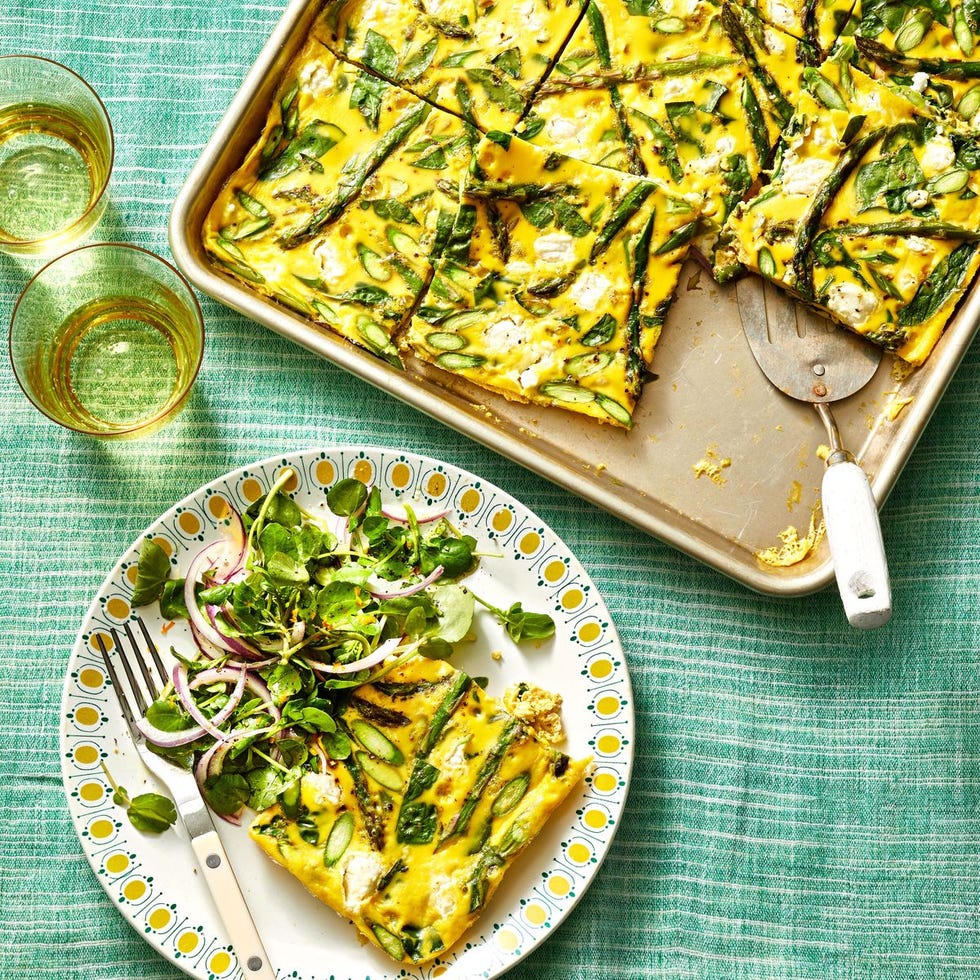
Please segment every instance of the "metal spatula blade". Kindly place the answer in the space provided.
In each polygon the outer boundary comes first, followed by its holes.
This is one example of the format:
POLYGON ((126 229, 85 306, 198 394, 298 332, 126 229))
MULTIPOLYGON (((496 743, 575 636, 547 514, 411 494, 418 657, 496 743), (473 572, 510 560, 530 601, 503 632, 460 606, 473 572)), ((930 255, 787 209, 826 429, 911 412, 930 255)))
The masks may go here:
POLYGON ((824 423, 831 446, 821 490, 822 507, 837 583, 850 625, 868 629, 885 623, 891 618, 891 588, 877 508, 867 477, 844 447, 829 404, 854 394, 868 383, 880 363, 882 351, 803 306, 761 278, 749 275, 738 282, 736 292, 741 320, 752 354, 771 383, 792 398, 813 404, 824 423))

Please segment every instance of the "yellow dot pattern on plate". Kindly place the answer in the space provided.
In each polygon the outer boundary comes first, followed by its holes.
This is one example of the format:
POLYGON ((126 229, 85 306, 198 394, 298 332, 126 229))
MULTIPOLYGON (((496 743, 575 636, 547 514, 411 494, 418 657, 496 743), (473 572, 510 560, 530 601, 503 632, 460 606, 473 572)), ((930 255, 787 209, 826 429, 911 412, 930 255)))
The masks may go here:
POLYGON ((561 580, 565 574, 566 570, 565 564, 560 561, 552 561, 544 568, 544 579, 548 582, 553 584, 561 580))
POLYGON ((504 952, 511 953, 517 950, 519 943, 519 937, 513 930, 504 928, 497 935, 497 942, 499 946, 504 952))
POLYGON ((530 532, 522 537, 520 543, 520 549, 524 554, 529 555, 537 551, 541 544, 541 536, 535 532, 530 532))
POLYGON ((139 878, 133 878, 125 884, 122 890, 123 895, 129 902, 136 902, 143 898, 146 894, 148 886, 146 880, 139 878))
POLYGON ((123 873, 129 869, 130 865, 130 858, 125 853, 117 852, 108 856, 104 863, 104 868, 109 874, 118 875, 123 873))
POLYGON ((84 667, 79 674, 79 683, 84 687, 94 690, 100 689, 105 682, 104 674, 99 670, 93 667, 84 667))
POLYGON ((411 470, 405 463, 397 463, 392 469, 390 475, 390 479, 393 486, 402 490, 409 485, 411 478, 411 470))
POLYGON ((111 820, 103 819, 94 820, 89 827, 89 833, 92 838, 98 840, 102 840, 111 837, 115 831, 115 826, 111 820))
POLYGON ((562 607, 568 610, 574 610, 583 604, 584 600, 584 594, 580 589, 574 588, 564 593, 561 598, 562 607))
POLYGON ((352 475, 356 479, 365 484, 372 482, 374 475, 374 468, 370 461, 364 460, 359 460, 353 467, 352 475))
POLYGON ((79 796, 83 801, 91 803, 97 802, 104 798, 105 794, 105 788, 101 783, 95 782, 88 782, 83 784, 78 788, 79 796))
POLYGON ((619 737, 613 734, 605 734, 598 739, 596 745, 599 752, 606 755, 614 754, 619 751, 621 744, 619 737))
POLYGON ((494 514, 491 522, 494 529, 498 532, 504 532, 510 527, 513 521, 513 515, 508 509, 500 509, 494 514))
POLYGON ((202 523, 199 517, 191 511, 184 511, 178 517, 177 522, 182 531, 189 535, 196 535, 200 533, 202 529, 202 523))
POLYGON ((447 486, 447 481, 445 475, 440 473, 431 473, 426 482, 426 488, 428 493, 434 497, 440 497, 446 492, 447 486))
POLYGON ((547 886, 549 891, 557 897, 564 897, 568 895, 571 889, 571 882, 563 875, 557 874, 552 876, 548 879, 547 886))
POLYGON ((106 603, 106 611, 109 615, 118 620, 124 620, 128 618, 130 611, 130 606, 122 597, 112 597, 106 603))
POLYGON ((89 647, 94 652, 99 653, 101 649, 98 639, 101 639, 102 644, 107 652, 111 652, 114 646, 111 635, 104 631, 98 630, 93 632, 89 640, 89 647))
POLYGON ((96 708, 88 705, 81 705, 75 710, 74 719, 78 725, 85 727, 91 727, 98 724, 101 716, 96 708))
POLYGON ((578 841, 570 843, 567 852, 569 859, 578 864, 583 864, 588 862, 592 856, 592 849, 583 843, 578 841))
POLYGON ((228 970, 232 962, 231 957, 226 951, 222 950, 212 955, 208 962, 208 968, 213 974, 218 975, 222 974, 228 970))
POLYGON ((465 490, 460 499, 459 505, 461 510, 465 513, 473 513, 479 508, 482 502, 482 496, 479 491, 471 487, 465 490))
POLYGON ((600 697, 596 704, 596 712, 601 716, 606 717, 610 717, 618 713, 621 707, 619 698, 611 695, 600 697))
MULTIPOLYGON (((602 631, 601 626, 596 622, 587 622, 581 626, 578 632, 578 637, 581 642, 587 644, 593 643, 600 638, 602 631)), ((612 666, 606 661, 610 671, 612 666)))
POLYGON ((192 953, 197 949, 201 941, 200 935, 196 932, 188 930, 180 935, 177 939, 176 945, 178 950, 185 955, 192 953))
POLYGON ((442 976, 447 972, 448 968, 447 966, 440 964, 433 969, 432 973, 432 977, 438 977, 442 976))
POLYGON ((606 658, 595 660, 589 667, 589 673, 592 678, 598 680, 602 680, 610 676, 613 670, 613 663, 606 658))
POLYGON ((167 538, 163 536, 158 536, 152 540, 165 552, 168 556, 173 556, 174 547, 172 542, 167 538))
POLYGON ((75 763, 82 766, 90 766, 97 762, 99 758, 99 750, 93 745, 84 744, 76 747, 73 756, 75 763))
POLYGON ((585 825, 591 829, 596 830, 601 830, 608 824, 608 815, 600 809, 590 809, 585 812, 583 819, 585 825))
POLYGON ((129 584, 135 586, 138 575, 138 566, 134 563, 125 570, 125 577, 129 584))
MULTIPOLYGON (((283 489, 287 492, 292 492, 296 490, 299 484, 298 476, 295 469, 289 468, 291 470, 291 474, 283 485, 283 489)), ((285 468, 276 471, 276 478, 277 480, 285 473, 285 468)))
POLYGON ((151 912, 147 920, 149 927, 157 931, 165 929, 171 922, 173 918, 172 912, 168 909, 163 907, 158 907, 151 912))
POLYGON ((262 486, 257 479, 250 477, 244 480, 241 485, 241 492, 244 498, 251 503, 256 501, 262 496, 263 492, 262 486))
POLYGON ((536 926, 541 926, 547 921, 547 911, 543 906, 537 903, 531 903, 525 908, 524 913, 528 922, 536 926))
POLYGON ((321 460, 316 465, 314 473, 317 482, 324 486, 331 486, 335 480, 336 471, 332 462, 328 460, 321 460))
POLYGON ((593 786, 597 792, 604 793, 609 793, 614 791, 618 785, 618 779, 614 773, 606 771, 602 771, 596 773, 593 779, 593 786))
POLYGON ((222 520, 231 515, 231 508, 228 502, 223 496, 217 495, 213 495, 208 501, 208 509, 212 516, 217 520, 222 520))

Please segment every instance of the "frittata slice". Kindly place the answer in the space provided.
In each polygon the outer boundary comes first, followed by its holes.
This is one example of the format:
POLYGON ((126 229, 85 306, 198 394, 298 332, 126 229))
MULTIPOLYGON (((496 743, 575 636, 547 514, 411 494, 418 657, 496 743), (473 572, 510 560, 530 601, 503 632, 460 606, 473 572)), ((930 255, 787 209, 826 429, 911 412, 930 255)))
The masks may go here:
POLYGON ((517 130, 536 143, 588 162, 650 177, 679 193, 696 195, 704 224, 694 246, 709 258, 715 251, 718 233, 733 206, 743 197, 768 161, 777 136, 791 117, 794 97, 801 84, 803 43, 764 25, 751 14, 731 5, 665 3, 653 18, 621 0, 593 0, 557 66, 536 94, 533 110, 517 130))
POLYGON ((519 139, 500 136, 482 141, 475 157, 475 170, 461 187, 461 205, 453 235, 430 286, 408 328, 404 343, 420 358, 512 399, 562 407, 606 422, 629 427, 645 367, 649 363, 690 242, 697 229, 697 212, 687 200, 667 194, 660 186, 543 151, 519 139))
POLYGON ((502 0, 474 3, 469 0, 417 0, 400 4, 387 0, 334 0, 326 5, 313 30, 335 53, 465 119, 484 131, 510 131, 524 112, 531 92, 547 71, 582 13, 581 0, 502 0))
POLYGON ((298 878, 309 891, 355 925, 362 935, 397 961, 420 964, 448 951, 475 921, 522 850, 527 847, 586 771, 590 760, 576 760, 537 739, 531 730, 463 673, 444 662, 416 657, 375 683, 355 689, 341 715, 341 726, 353 743, 348 760, 330 763, 320 774, 309 774, 274 806, 257 816, 249 833, 272 859, 298 878))
POLYGON ((840 60, 828 61, 819 71, 808 70, 798 112, 785 135, 769 185, 738 208, 728 224, 743 262, 845 325, 914 364, 922 364, 938 340, 966 286, 977 270, 980 232, 980 179, 976 173, 977 142, 946 131, 933 119, 916 111, 911 103, 840 60))
POLYGON ((926 107, 966 132, 980 131, 980 69, 976 60, 980 47, 980 9, 973 3, 957 2, 924 6, 857 0, 847 29, 848 39, 855 45, 862 64, 874 75, 886 81, 922 108, 926 107))
POLYGON ((460 118, 441 111, 401 89, 339 61, 314 38, 307 43, 287 74, 264 131, 244 162, 222 189, 204 224, 204 246, 231 273, 256 289, 376 354, 396 363, 399 357, 390 337, 412 308, 431 271, 427 258, 434 242, 439 208, 454 206, 437 194, 436 180, 467 166, 472 149, 472 135, 460 118))

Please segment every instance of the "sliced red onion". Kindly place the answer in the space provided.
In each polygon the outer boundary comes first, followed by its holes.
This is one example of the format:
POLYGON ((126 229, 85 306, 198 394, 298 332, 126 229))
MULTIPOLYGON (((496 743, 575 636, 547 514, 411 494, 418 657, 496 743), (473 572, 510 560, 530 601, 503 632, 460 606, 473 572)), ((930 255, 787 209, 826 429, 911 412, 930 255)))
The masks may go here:
POLYGON ((178 662, 173 668, 172 677, 176 693, 182 704, 190 716, 203 730, 217 741, 224 742, 228 736, 220 730, 220 726, 230 717, 239 703, 245 688, 247 677, 245 670, 235 671, 231 668, 226 668, 238 674, 234 688, 229 695, 227 703, 212 717, 208 718, 198 707, 194 699, 188 678, 186 667, 178 662))
POLYGON ((394 637, 383 642, 370 654, 358 660, 343 664, 329 664, 304 658, 307 665, 313 669, 326 673, 337 675, 352 673, 377 665, 393 653, 404 640, 404 637, 394 637))
MULTIPOLYGON (((443 566, 438 565, 435 569, 422 579, 415 583, 393 589, 378 588, 373 585, 370 580, 367 584, 368 590, 373 597, 380 599, 390 599, 410 596, 422 591, 441 577, 444 571, 443 566)), ((392 586, 396 583, 388 583, 392 586)))
POLYGON ((293 627, 290 634, 290 639, 291 645, 299 644, 304 638, 306 630, 306 622, 300 619, 293 627))
POLYGON ((232 554, 236 556, 234 560, 228 563, 232 566, 226 570, 219 572, 215 575, 215 581, 221 584, 227 583, 244 568, 247 540, 243 522, 240 514, 233 508, 229 507, 230 512, 229 516, 230 520, 229 531, 227 542, 232 554))
MULTIPOLYGON (((443 507, 439 508, 424 506, 419 508, 411 507, 416 522, 420 525, 430 523, 447 517, 451 512, 448 508, 443 507)), ((407 505, 397 502, 386 503, 381 505, 381 513, 384 517, 401 524, 410 524, 407 505)))
POLYGON ((218 633, 233 652, 248 659, 252 659, 261 656, 261 652, 255 647, 239 637, 230 636, 222 632, 217 622, 217 617, 220 607, 209 603, 204 610, 212 627, 218 633))
POLYGON ((189 744, 206 734, 204 727, 197 726, 172 732, 168 732, 157 728, 148 722, 145 717, 139 717, 135 723, 137 728, 147 740, 162 748, 178 748, 189 744))
POLYGON ((202 638, 221 650, 229 652, 237 652, 212 624, 206 613, 200 609, 196 599, 195 588, 198 581, 206 571, 215 568, 218 554, 226 548, 225 542, 219 541, 207 546, 198 553, 192 561, 187 571, 184 584, 184 600, 192 626, 202 638))

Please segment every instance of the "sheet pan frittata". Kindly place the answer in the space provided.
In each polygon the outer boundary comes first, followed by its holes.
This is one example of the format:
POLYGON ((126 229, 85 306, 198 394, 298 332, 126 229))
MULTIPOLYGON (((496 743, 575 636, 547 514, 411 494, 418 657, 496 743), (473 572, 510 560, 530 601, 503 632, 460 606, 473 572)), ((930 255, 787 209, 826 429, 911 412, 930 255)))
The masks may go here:
POLYGON ((973 61, 980 25, 973 6, 856 0, 730 2, 726 0, 435 0, 328 0, 284 78, 261 137, 211 208, 203 233, 206 249, 233 277, 397 366, 414 356, 512 399, 562 408, 628 429, 687 254, 693 250, 722 283, 741 274, 761 273, 841 324, 918 366, 927 358, 977 270, 980 233, 980 61, 973 61))

